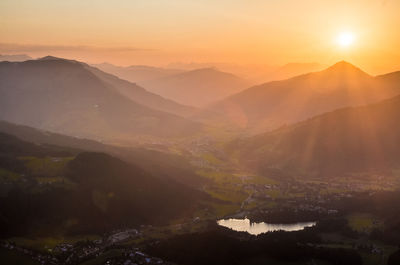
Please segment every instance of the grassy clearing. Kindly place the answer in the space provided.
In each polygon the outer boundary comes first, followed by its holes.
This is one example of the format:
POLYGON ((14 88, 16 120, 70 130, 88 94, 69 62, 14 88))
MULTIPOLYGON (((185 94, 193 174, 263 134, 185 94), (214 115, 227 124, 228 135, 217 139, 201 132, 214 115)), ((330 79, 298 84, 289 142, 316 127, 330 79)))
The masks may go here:
POLYGON ((279 182, 268 177, 261 176, 255 175, 256 176, 251 176, 248 181, 248 182, 253 184, 268 185, 275 185, 279 183, 279 182))
POLYGON ((261 208, 265 210, 275 209, 278 205, 278 203, 273 201, 262 201, 262 205, 261 203, 260 208, 261 208))
POLYGON ((232 214, 236 212, 240 209, 240 205, 238 204, 229 204, 215 203, 211 203, 210 206, 210 211, 215 217, 216 218, 221 218, 227 215, 228 215, 232 214))
POLYGON ((219 187, 212 186, 204 189, 205 193, 206 192, 213 197, 220 200, 236 203, 240 203, 248 197, 248 193, 245 192, 238 188, 227 189, 219 187))
POLYGON ((220 165, 224 162, 214 156, 212 153, 204 153, 202 156, 202 158, 208 162, 213 165, 220 165))
POLYGON ((35 157, 21 157, 20 159, 24 161, 25 165, 32 174, 36 175, 52 177, 53 176, 58 176, 63 173, 64 170, 67 163, 73 159, 73 157, 47 157, 43 158, 35 157))
POLYGON ((255 200, 254 200, 249 203, 244 205, 243 209, 246 210, 251 210, 256 208, 261 204, 255 200))
POLYGON ((208 193, 211 196, 217 199, 230 202, 236 203, 240 203, 248 197, 248 193, 242 189, 242 182, 241 178, 232 174, 222 172, 212 171, 205 171, 203 170, 196 172, 200 175, 212 180, 212 183, 204 188, 204 191, 208 193))
POLYGON ((172 154, 183 156, 183 155, 182 151, 178 148, 173 146, 169 147, 168 146, 168 151, 172 154))
POLYGON ((273 199, 283 198, 284 197, 281 191, 279 190, 270 190, 265 193, 273 199))
POLYGON ((213 171, 199 170, 200 171, 195 172, 201 176, 202 176, 212 180, 216 183, 225 184, 238 184, 242 183, 241 179, 239 177, 229 173, 221 172, 217 171, 213 171))
POLYGON ((372 229, 380 227, 380 225, 377 219, 372 216, 371 214, 361 213, 355 213, 348 216, 347 217, 348 223, 350 227, 354 230, 358 232, 363 232, 368 233, 372 231, 372 229))
POLYGON ((0 168, 0 182, 9 181, 13 182, 14 181, 18 181, 21 177, 20 175, 14 172, 10 171, 9 171, 5 169, 0 168))

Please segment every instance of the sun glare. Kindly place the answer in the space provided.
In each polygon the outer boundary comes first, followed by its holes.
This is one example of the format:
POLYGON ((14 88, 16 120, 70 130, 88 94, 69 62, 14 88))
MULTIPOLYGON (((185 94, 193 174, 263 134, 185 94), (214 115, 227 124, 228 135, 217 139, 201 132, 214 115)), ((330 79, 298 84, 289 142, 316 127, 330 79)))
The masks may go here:
POLYGON ((338 44, 342 47, 347 47, 353 44, 354 42, 354 35, 350 32, 344 32, 340 33, 337 39, 338 44))

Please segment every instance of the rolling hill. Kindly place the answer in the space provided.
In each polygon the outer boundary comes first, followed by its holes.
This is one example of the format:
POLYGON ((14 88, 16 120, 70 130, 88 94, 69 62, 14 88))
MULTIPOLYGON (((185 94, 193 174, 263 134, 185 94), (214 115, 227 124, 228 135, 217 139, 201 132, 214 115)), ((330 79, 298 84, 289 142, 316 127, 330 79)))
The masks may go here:
POLYGON ((232 74, 220 71, 213 68, 204 68, 190 71, 153 80, 150 80, 142 83, 148 90, 167 98, 171 99, 179 103, 197 107, 203 107, 213 102, 221 99, 227 96, 237 92, 247 87, 249 83, 243 79, 232 74))
POLYGON ((6 134, 15 136, 24 141, 40 146, 51 146, 53 149, 58 147, 64 150, 68 149, 76 153, 85 151, 107 153, 124 161, 137 165, 146 171, 165 180, 169 180, 193 187, 197 187, 205 182, 204 178, 195 173, 196 169, 184 157, 168 153, 161 152, 140 147, 126 147, 109 145, 92 140, 73 137, 41 130, 27 126, 14 124, 0 120, 0 132, 6 134))
POLYGON ((149 66, 141 65, 133 65, 125 67, 121 66, 117 66, 109 63, 103 63, 99 64, 93 64, 93 66, 103 71, 119 77, 122 79, 127 80, 131 82, 140 84, 145 81, 157 79, 172 75, 178 74, 184 72, 185 70, 149 66))
MULTIPOLYGON (((274 129, 286 124, 297 122, 328 111, 343 107, 362 105, 377 102, 384 99, 392 97, 400 93, 400 88, 394 77, 389 75, 375 77, 371 76, 349 63, 342 61, 322 71, 307 74, 280 81, 275 81, 252 87, 231 96, 211 106, 208 111, 222 122, 226 120, 253 133, 259 133, 274 129)), ((199 119, 212 119, 205 114, 199 119)))
POLYGON ((113 75, 104 72, 96 68, 89 66, 90 65, 85 65, 86 68, 94 74, 101 80, 106 83, 118 90, 119 92, 133 101, 151 108, 154 109, 170 113, 184 117, 192 116, 197 111, 195 108, 181 104, 171 100, 162 97, 156 94, 150 92, 134 83, 121 79, 113 75))
POLYGON ((14 136, 0 132, 0 202, 2 206, 0 210, 0 223, 3 228, 0 233, 0 237, 7 236, 25 235, 39 231, 44 235, 60 231, 64 233, 93 233, 141 224, 167 223, 172 218, 179 217, 187 213, 199 198, 206 198, 204 194, 181 184, 152 175, 134 164, 129 164, 107 154, 79 151, 66 147, 46 145, 39 145, 21 140, 14 136))
POLYGON ((266 173, 274 169, 280 169, 295 175, 327 177, 338 176, 355 173, 375 173, 392 174, 392 171, 400 168, 400 125, 397 120, 400 112, 400 95, 396 97, 377 103, 364 106, 344 108, 327 113, 287 127, 239 141, 230 146, 240 153, 240 160, 250 168, 255 168, 260 172, 266 173))
MULTIPOLYGON (((113 140, 120 139, 129 141, 135 136, 141 136, 172 137, 190 135, 200 130, 201 125, 172 114, 151 108, 133 101, 123 95, 112 85, 119 82, 119 80, 90 68, 86 65, 79 62, 49 57, 38 60, 33 60, 22 62, 0 62, 0 119, 71 135, 96 139, 113 140)), ((173 103, 156 96, 153 97, 161 103, 172 107, 173 103)))

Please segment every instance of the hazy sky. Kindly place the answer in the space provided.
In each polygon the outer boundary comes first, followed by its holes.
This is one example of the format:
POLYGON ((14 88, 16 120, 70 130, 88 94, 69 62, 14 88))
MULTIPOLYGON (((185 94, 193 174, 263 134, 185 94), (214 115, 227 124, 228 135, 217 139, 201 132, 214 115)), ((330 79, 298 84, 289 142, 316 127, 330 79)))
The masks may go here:
POLYGON ((400 1, 395 0, 251 0, 71 0, 0 0, 0 52, 9 54, 14 53, 27 53, 33 56, 41 56, 49 54, 95 62, 109 61, 118 64, 149 64, 160 65, 178 61, 187 62, 223 62, 243 64, 282 64, 290 62, 317 62, 329 64, 342 59, 348 60, 375 74, 400 68, 400 1), (355 42, 347 48, 341 47, 337 44, 337 36, 342 32, 352 32, 355 42))

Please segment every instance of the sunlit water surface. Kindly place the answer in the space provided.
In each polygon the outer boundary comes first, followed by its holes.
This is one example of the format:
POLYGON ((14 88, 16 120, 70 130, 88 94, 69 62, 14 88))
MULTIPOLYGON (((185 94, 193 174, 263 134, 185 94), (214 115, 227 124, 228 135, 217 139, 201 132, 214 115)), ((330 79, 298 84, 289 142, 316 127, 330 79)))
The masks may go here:
POLYGON ((305 222, 289 224, 272 224, 263 222, 257 223, 253 222, 251 223, 249 219, 245 218, 246 219, 222 219, 217 221, 218 225, 229 228, 235 231, 243 232, 247 232, 253 235, 258 235, 264 233, 282 230, 283 231, 297 231, 302 230, 307 227, 311 227, 316 225, 316 222, 305 222))

